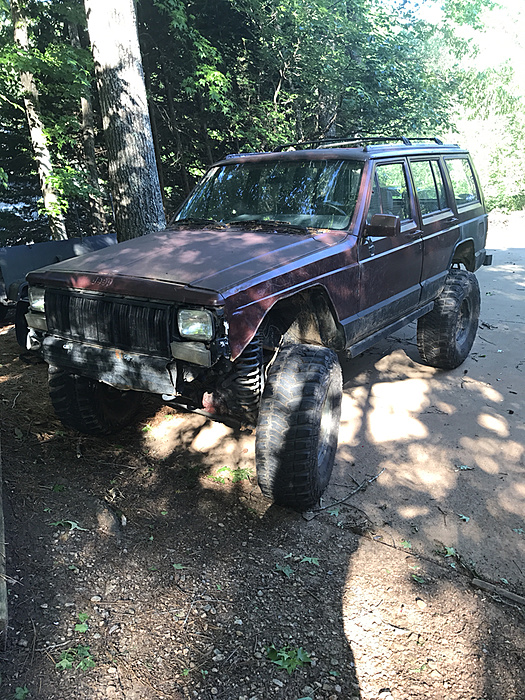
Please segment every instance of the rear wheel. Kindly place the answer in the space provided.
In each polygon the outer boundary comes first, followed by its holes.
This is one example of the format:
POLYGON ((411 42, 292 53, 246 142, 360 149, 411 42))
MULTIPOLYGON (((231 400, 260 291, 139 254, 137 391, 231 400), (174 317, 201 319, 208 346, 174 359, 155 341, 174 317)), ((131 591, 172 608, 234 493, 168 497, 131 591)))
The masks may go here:
POLYGON ((462 364, 471 350, 477 331, 480 308, 480 294, 478 281, 474 274, 463 270, 454 270, 448 274, 443 290, 435 302, 433 310, 418 320, 417 335, 418 348, 423 361, 434 367, 444 369, 453 369, 462 364))
POLYGON ((328 484, 334 463, 339 430, 342 392, 342 373, 336 354, 331 350, 311 345, 289 345, 282 348, 268 374, 259 412, 256 437, 256 462, 259 485, 264 495, 279 504, 288 506, 298 510, 305 510, 316 504, 328 484))
POLYGON ((136 392, 119 390, 103 383, 81 376, 69 373, 56 367, 49 367, 49 389, 51 401, 55 412, 64 425, 86 434, 101 436, 108 435, 118 431, 131 423, 137 412, 141 401, 141 395, 136 392))

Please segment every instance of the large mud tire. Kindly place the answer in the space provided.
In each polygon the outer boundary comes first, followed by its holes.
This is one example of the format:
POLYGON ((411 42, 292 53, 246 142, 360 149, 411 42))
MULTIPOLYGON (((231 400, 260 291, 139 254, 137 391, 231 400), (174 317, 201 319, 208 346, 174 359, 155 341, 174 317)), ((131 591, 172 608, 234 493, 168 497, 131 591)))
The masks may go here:
POLYGON ((132 422, 140 406, 141 398, 140 393, 129 391, 121 391, 105 384, 85 377, 69 373, 58 368, 49 367, 49 391, 52 404, 56 414, 64 425, 89 435, 100 436, 110 435, 120 430, 132 422))
POLYGON ((313 506, 318 502, 330 479, 336 453, 341 411, 342 387, 342 373, 336 354, 329 349, 307 345, 287 345, 280 350, 268 374, 259 412, 256 436, 256 461, 258 481, 263 494, 279 504, 303 511, 313 506))
POLYGON ((480 294, 478 281, 474 274, 463 270, 454 270, 448 274, 443 290, 435 302, 433 310, 419 319, 417 329, 417 343, 421 357, 428 365, 442 369, 454 369, 463 363, 471 350, 477 331, 480 309, 480 294))

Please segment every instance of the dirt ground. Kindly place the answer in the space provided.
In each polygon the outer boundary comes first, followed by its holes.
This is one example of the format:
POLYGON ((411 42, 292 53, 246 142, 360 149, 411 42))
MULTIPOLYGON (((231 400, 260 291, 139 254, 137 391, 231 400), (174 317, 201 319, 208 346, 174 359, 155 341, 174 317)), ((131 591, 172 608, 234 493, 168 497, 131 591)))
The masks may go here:
POLYGON ((495 595, 471 585, 476 577, 525 596, 525 431, 524 414, 525 250, 520 242, 525 216, 495 218, 489 245, 497 249, 493 267, 481 270, 482 324, 471 357, 455 372, 437 372, 421 365, 414 344, 413 325, 351 362, 344 361, 345 391, 339 448, 333 478, 318 513, 300 514, 270 505, 257 489, 254 466, 254 437, 147 401, 139 423, 107 440, 88 438, 65 429, 54 416, 48 400, 46 366, 21 359, 10 318, 0 330, 0 428, 8 583, 9 623, 7 647, 0 655, 0 698, 55 700, 144 699, 311 700, 523 700, 525 696, 525 608, 503 595, 495 595))

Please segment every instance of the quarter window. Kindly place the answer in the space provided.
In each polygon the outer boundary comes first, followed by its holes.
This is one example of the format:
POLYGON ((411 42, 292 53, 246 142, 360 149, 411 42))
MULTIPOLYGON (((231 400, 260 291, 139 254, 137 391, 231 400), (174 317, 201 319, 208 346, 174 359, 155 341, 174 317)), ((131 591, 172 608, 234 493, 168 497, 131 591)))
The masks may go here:
POLYGON ((449 172, 453 188, 455 200, 458 207, 467 205, 479 200, 474 177, 470 164, 466 158, 459 158, 455 159, 448 159, 445 161, 449 172))
POLYGON ((429 161, 417 161, 411 163, 411 169, 422 215, 425 216, 447 208, 444 185, 441 172, 437 160, 429 161))

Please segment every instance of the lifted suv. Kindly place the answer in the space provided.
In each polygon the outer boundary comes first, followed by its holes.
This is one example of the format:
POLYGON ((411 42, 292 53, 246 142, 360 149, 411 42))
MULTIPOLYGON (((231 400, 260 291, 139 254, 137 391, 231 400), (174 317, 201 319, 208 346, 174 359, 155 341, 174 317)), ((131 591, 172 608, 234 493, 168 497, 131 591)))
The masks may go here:
POLYGON ((328 141, 284 146, 276 152, 232 155, 211 167, 167 229, 29 273, 29 345, 42 353, 49 366, 50 395, 56 413, 65 425, 92 435, 108 435, 133 421, 142 392, 162 395, 163 401, 232 425, 256 425, 256 459, 259 484, 264 494, 281 504, 304 510, 317 503, 330 478, 337 446, 342 388, 338 351, 355 356, 390 333, 418 318, 417 340, 421 358, 432 367, 454 369, 468 357, 477 329, 481 295, 474 272, 491 258, 485 254, 487 216, 479 183, 467 150, 432 139, 414 145, 407 140, 328 141))

